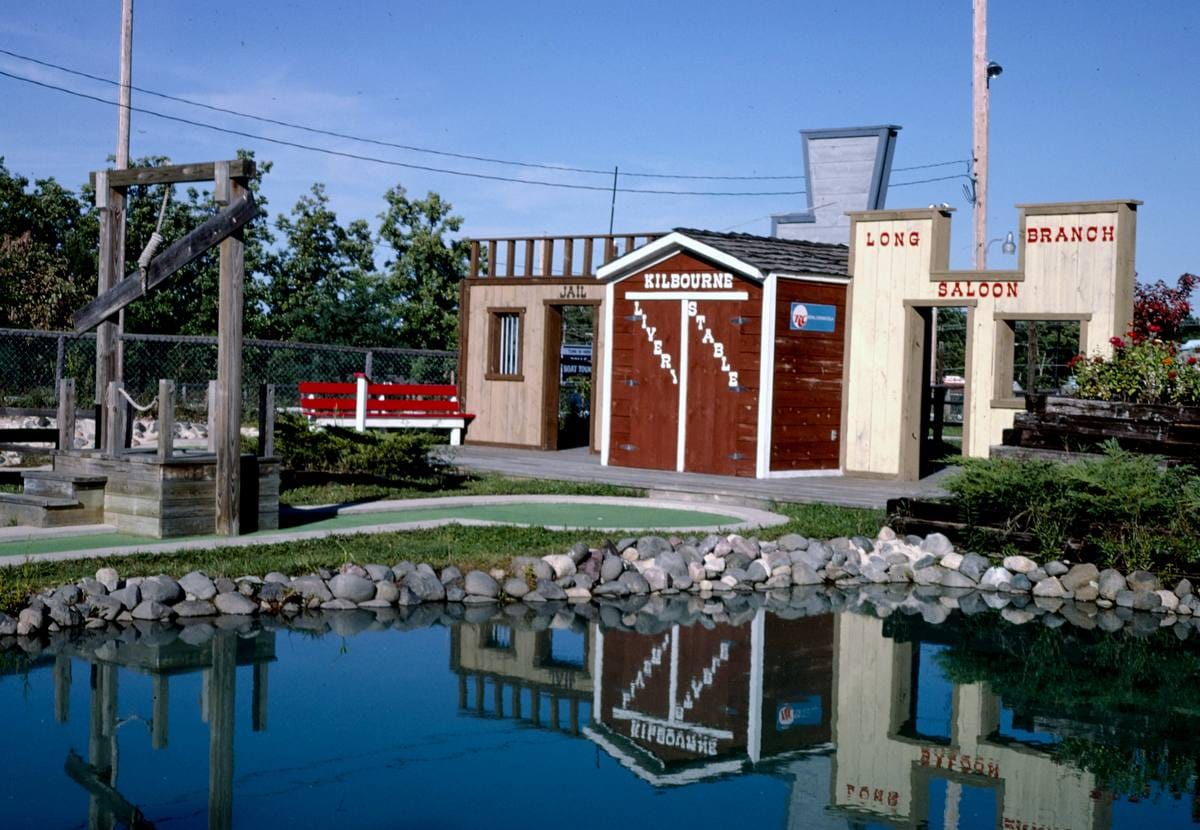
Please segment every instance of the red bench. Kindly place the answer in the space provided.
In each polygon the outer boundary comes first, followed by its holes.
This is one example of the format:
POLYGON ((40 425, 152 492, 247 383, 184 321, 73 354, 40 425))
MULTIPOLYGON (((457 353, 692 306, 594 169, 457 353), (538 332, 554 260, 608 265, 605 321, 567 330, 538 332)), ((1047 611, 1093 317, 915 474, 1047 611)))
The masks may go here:
POLYGON ((462 432, 475 415, 462 412, 457 399, 457 388, 453 385, 431 384, 371 384, 365 376, 356 375, 356 382, 300 382, 299 387, 301 413, 312 423, 322 425, 352 426, 361 433, 368 428, 403 428, 450 429, 450 445, 461 445, 462 432))

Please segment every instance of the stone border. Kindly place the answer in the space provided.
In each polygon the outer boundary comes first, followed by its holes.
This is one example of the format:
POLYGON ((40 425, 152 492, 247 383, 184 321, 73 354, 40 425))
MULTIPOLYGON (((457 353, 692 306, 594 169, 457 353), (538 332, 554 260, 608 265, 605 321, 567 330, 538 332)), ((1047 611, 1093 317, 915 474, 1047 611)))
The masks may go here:
POLYGON ((579 541, 564 553, 513 559, 508 569, 463 572, 453 564, 437 572, 428 564, 344 564, 336 573, 326 569, 292 578, 280 572, 231 579, 192 572, 177 580, 167 575, 122 579, 114 568, 100 568, 94 577, 31 597, 16 619, 0 613, 0 650, 18 640, 79 627, 102 629, 114 623, 276 615, 294 619, 309 611, 404 610, 426 605, 492 606, 513 601, 535 606, 552 603, 590 606, 682 597, 715 614, 731 602, 762 606, 766 599, 819 589, 866 597, 881 617, 898 610, 921 614, 931 622, 945 621, 953 607, 973 614, 991 607, 1018 625, 1042 616, 1047 625, 1071 623, 1117 631, 1128 620, 1142 619, 1151 631, 1171 624, 1183 637, 1200 624, 1200 601, 1186 578, 1167 591, 1155 576, 1141 570, 1125 575, 1087 563, 1071 565, 1057 560, 1042 566, 1025 556, 1010 556, 995 564, 979 554, 957 552, 943 534, 901 538, 885 526, 875 540, 859 537, 819 541, 790 533, 772 542, 732 534, 682 538, 652 535, 609 541, 594 549, 579 541))
MULTIPOLYGON (((786 524, 789 520, 786 516, 751 507, 724 505, 704 508, 694 502, 626 497, 515 495, 511 496, 472 496, 383 501, 345 507, 335 505, 315 506, 299 509, 317 511, 336 508, 336 516, 460 506, 481 506, 497 504, 522 504, 571 503, 645 507, 725 514, 742 520, 728 525, 701 525, 655 528, 663 532, 703 533, 764 528, 786 524)), ((446 518, 316 530, 288 530, 255 536, 141 543, 123 546, 0 557, 0 569, 30 562, 63 561, 138 554, 171 553, 187 550, 203 550, 221 547, 245 547, 333 537, 429 529, 456 524, 463 526, 484 526, 545 527, 551 530, 564 531, 581 530, 570 526, 457 518, 446 518)), ((72 528, 18 529, 25 532, 13 539, 0 538, 0 543, 77 535, 88 536, 121 532, 110 525, 89 526, 89 532, 67 532, 72 528)), ((631 530, 625 527, 595 527, 583 529, 590 532, 611 533, 631 530)))

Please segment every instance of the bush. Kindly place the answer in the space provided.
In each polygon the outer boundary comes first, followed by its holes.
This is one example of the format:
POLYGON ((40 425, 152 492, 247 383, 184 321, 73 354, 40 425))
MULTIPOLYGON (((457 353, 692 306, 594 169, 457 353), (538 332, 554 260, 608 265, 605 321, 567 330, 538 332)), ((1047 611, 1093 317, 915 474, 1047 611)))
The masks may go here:
POLYGON ((1111 339, 1113 353, 1110 358, 1077 356, 1070 363, 1078 385, 1077 396, 1086 399, 1151 404, 1165 403, 1187 405, 1200 405, 1200 368, 1195 357, 1181 359, 1175 344, 1158 339, 1145 339, 1131 333, 1129 339, 1115 337, 1111 339))
POLYGON ((1006 531, 1033 534, 1042 555, 1059 556, 1069 544, 1079 545, 1086 556, 1123 569, 1162 567, 1200 560, 1200 478, 1192 468, 1184 466, 1166 468, 1159 457, 1126 452, 1110 441, 1102 457, 1062 465, 1044 461, 1005 459, 965 459, 962 470, 946 484, 961 520, 968 525, 968 542, 977 547, 995 546, 994 537, 979 530, 986 527, 1000 527, 1006 531))
POLYGON ((437 475, 438 465, 429 458, 429 451, 437 440, 425 433, 395 433, 379 432, 359 433, 340 427, 313 428, 300 416, 286 415, 280 417, 276 425, 276 453, 285 468, 296 471, 361 474, 389 479, 424 480, 437 475))

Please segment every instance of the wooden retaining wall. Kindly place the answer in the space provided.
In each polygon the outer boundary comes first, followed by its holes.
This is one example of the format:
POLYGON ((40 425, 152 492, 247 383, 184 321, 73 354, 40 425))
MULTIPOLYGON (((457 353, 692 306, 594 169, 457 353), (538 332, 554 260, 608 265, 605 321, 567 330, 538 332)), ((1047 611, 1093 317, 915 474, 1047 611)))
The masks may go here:
MULTIPOLYGON (((160 461, 151 453, 128 453, 118 458, 77 451, 60 452, 54 458, 54 470, 77 475, 106 477, 104 521, 117 527, 120 532, 155 538, 213 534, 216 520, 216 466, 214 454, 199 454, 160 461)), ((241 459, 241 532, 278 528, 279 480, 279 461, 242 454, 241 459)))

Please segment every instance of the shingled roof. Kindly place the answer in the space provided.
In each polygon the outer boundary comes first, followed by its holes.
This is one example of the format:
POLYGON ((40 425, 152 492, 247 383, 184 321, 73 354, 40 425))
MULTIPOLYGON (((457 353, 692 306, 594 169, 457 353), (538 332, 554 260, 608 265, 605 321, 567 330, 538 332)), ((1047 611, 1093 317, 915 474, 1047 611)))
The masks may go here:
POLYGON ((775 273, 798 275, 809 274, 848 277, 849 249, 847 245, 783 239, 740 233, 728 233, 686 228, 676 228, 675 232, 717 249, 756 268, 764 274, 775 273))

